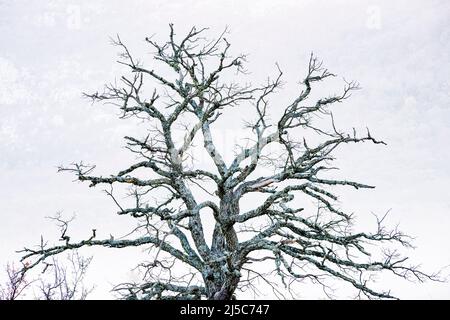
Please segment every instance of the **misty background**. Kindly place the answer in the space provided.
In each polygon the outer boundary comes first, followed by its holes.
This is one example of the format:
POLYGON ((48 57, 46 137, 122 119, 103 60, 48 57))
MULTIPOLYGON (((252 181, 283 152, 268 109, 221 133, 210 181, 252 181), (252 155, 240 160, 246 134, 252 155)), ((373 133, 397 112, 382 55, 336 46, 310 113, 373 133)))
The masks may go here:
MULTIPOLYGON (((348 131, 369 127, 373 136, 386 142, 387 146, 367 144, 345 146, 336 155, 340 176, 377 186, 374 190, 357 191, 343 188, 340 197, 342 207, 355 214, 368 231, 376 225, 371 213, 382 214, 390 210, 388 226, 400 225, 400 229, 415 238, 416 249, 407 251, 412 263, 422 264, 423 270, 449 272, 450 258, 450 200, 448 186, 450 180, 448 139, 450 135, 450 2, 444 0, 416 1, 294 1, 236 1, 105 1, 0 1, 0 268, 21 256, 14 251, 39 243, 41 233, 50 243, 59 239, 59 231, 53 222, 45 218, 59 212, 77 217, 71 227, 71 236, 78 239, 90 237, 92 227, 97 229, 98 238, 109 238, 109 233, 123 235, 134 225, 132 219, 115 215, 117 208, 99 187, 92 189, 86 184, 74 182, 74 175, 57 173, 57 166, 82 161, 98 165, 98 174, 116 172, 134 160, 123 147, 123 136, 140 130, 143 124, 117 119, 117 109, 99 104, 93 105, 82 97, 82 92, 95 92, 121 74, 122 68, 116 63, 118 48, 110 46, 109 37, 117 34, 144 63, 153 64, 149 48, 144 42, 144 37, 153 35, 161 40, 167 39, 169 22, 174 22, 176 33, 181 36, 193 26, 209 27, 208 36, 214 38, 228 25, 231 33, 227 36, 234 53, 248 53, 247 69, 251 72, 244 80, 257 84, 276 74, 275 61, 284 72, 285 85, 273 107, 286 105, 300 90, 298 82, 304 79, 310 53, 314 52, 329 70, 340 77, 334 86, 318 88, 323 97, 342 89, 342 78, 359 81, 362 88, 344 103, 333 107, 337 124, 348 131)), ((135 278, 131 270, 145 253, 140 249, 126 250, 89 248, 80 252, 87 255, 94 254, 87 281, 97 286, 91 298, 109 298, 112 285, 135 278)), ((376 288, 391 288, 393 294, 405 299, 450 299, 450 283, 413 283, 380 275, 376 288)), ((230 120, 220 127, 224 137, 234 136, 244 124, 239 111, 231 111, 230 120)), ((299 293, 299 298, 321 298, 320 292, 306 285, 299 293)), ((262 298, 273 298, 269 291, 262 298)))

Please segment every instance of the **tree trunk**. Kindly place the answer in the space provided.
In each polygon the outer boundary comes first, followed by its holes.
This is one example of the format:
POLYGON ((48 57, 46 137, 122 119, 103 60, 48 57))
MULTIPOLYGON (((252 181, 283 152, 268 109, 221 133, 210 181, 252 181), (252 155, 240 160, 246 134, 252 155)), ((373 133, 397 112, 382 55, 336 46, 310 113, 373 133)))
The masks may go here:
POLYGON ((240 276, 232 274, 225 276, 223 274, 216 279, 210 276, 210 278, 205 280, 207 291, 209 293, 208 300, 230 300, 235 299, 234 293, 240 280, 240 276))
POLYGON ((232 192, 224 194, 221 200, 219 216, 220 221, 216 225, 213 236, 213 252, 218 257, 226 257, 209 270, 206 277, 204 277, 209 300, 230 300, 235 298, 234 293, 238 285, 240 278, 240 274, 238 265, 235 260, 234 254, 238 246, 238 238, 233 225, 228 223, 230 217, 239 213, 238 201, 232 192))

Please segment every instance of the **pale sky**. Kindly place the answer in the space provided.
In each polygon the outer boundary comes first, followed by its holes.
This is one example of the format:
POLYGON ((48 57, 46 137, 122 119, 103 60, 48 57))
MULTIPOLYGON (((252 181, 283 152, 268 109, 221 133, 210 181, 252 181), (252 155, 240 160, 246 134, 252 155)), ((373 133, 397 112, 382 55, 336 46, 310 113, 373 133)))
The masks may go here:
MULTIPOLYGON (((285 73, 285 88, 279 98, 279 104, 286 103, 298 92, 298 84, 304 77, 310 52, 314 52, 329 70, 346 79, 358 80, 363 88, 338 108, 336 116, 341 128, 370 128, 373 135, 387 142, 387 146, 370 145, 348 146, 338 154, 339 175, 375 185, 375 190, 359 192, 348 190, 342 192, 340 201, 347 210, 356 213, 365 226, 372 213, 383 213, 391 209, 389 224, 394 227, 398 222, 403 231, 415 237, 416 249, 407 252, 413 262, 422 264, 425 270, 436 271, 450 265, 450 200, 448 186, 450 180, 448 139, 450 135, 450 2, 445 0, 349 1, 294 1, 237 1, 142 1, 31 1, 0 1, 0 222, 0 267, 19 258, 15 250, 38 243, 41 233, 49 239, 58 238, 58 230, 46 217, 58 211, 77 215, 72 233, 84 238, 96 226, 100 237, 108 237, 110 233, 123 233, 128 219, 114 215, 117 210, 99 188, 92 190, 69 175, 56 173, 56 166, 82 160, 96 164, 100 172, 113 173, 132 160, 123 147, 123 136, 136 129, 135 123, 117 120, 115 109, 99 104, 92 106, 80 93, 98 91, 105 82, 112 81, 120 68, 115 64, 117 49, 110 46, 108 38, 117 34, 128 44, 136 56, 151 60, 143 39, 154 34, 161 40, 167 35, 169 22, 173 22, 180 35, 193 26, 210 27, 209 36, 214 37, 228 25, 231 32, 227 37, 234 51, 248 54, 249 81, 260 83, 275 72, 274 63, 278 63, 285 73)), ((117 250, 103 249, 95 255, 88 281, 99 285, 93 297, 108 298, 111 285, 130 278, 129 270, 139 262, 140 251, 122 253, 117 250)), ((411 283, 381 276, 376 286, 392 288, 395 295, 405 299, 450 299, 450 283, 411 283)), ((235 131, 242 125, 234 113, 220 130, 226 134, 235 131)), ((304 298, 316 298, 314 290, 307 289, 299 295, 304 298)), ((323 95, 333 94, 324 87, 323 95)))

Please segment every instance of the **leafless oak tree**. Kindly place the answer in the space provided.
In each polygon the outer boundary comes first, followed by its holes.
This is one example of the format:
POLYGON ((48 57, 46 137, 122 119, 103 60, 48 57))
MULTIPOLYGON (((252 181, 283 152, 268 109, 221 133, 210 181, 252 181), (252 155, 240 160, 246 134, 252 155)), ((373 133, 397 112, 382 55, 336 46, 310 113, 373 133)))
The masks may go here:
POLYGON ((378 219, 376 232, 353 232, 353 216, 342 211, 336 203, 337 197, 333 192, 338 186, 362 189, 375 187, 358 182, 334 179, 331 174, 334 151, 343 145, 363 143, 385 144, 373 137, 368 130, 361 135, 354 131, 349 134, 337 128, 330 107, 347 99, 358 86, 357 82, 346 82, 341 93, 312 101, 311 92, 315 84, 336 76, 322 66, 322 62, 312 55, 298 93, 287 106, 274 105, 280 116, 274 121, 268 103, 282 85, 282 70, 277 66, 277 75, 260 86, 245 85, 226 80, 230 70, 244 75, 245 55, 230 56, 230 44, 225 37, 226 31, 215 40, 209 41, 204 36, 206 29, 192 28, 184 37, 178 38, 171 24, 168 42, 160 43, 150 38, 144 39, 154 51, 154 59, 172 72, 159 72, 136 59, 118 36, 112 42, 121 50, 119 62, 129 71, 118 82, 106 85, 104 91, 86 95, 89 99, 113 104, 120 108, 122 119, 137 118, 148 124, 148 135, 143 137, 125 136, 127 149, 139 157, 139 161, 111 176, 97 176, 93 174, 94 166, 78 163, 58 169, 74 173, 79 181, 87 181, 91 187, 106 185, 106 192, 117 205, 119 215, 127 215, 139 223, 126 239, 98 239, 94 230, 89 238, 75 242, 67 235, 67 228, 62 229, 61 244, 24 249, 23 261, 30 261, 24 272, 60 253, 88 246, 115 248, 142 246, 149 249, 152 259, 139 264, 144 273, 142 282, 120 284, 115 289, 128 299, 234 299, 238 290, 257 289, 258 280, 270 285, 277 295, 297 281, 309 280, 327 288, 327 279, 336 279, 354 286, 359 297, 378 298, 394 298, 389 291, 379 291, 372 288, 370 280, 373 274, 387 271, 404 278, 417 280, 438 279, 436 274, 429 275, 406 263, 407 258, 392 250, 382 250, 379 256, 371 255, 371 250, 392 242, 409 247, 409 238, 396 229, 388 230, 383 225, 383 218, 378 219), (254 109, 254 119, 247 119, 246 129, 253 136, 245 146, 237 145, 233 160, 226 161, 215 140, 214 127, 224 113, 242 104, 254 109), (135 200, 133 206, 125 207, 114 193, 113 187, 120 184, 128 186, 135 200), (205 169, 196 162, 197 141, 212 163, 213 170, 205 169), (263 197, 251 210, 240 210, 243 199, 256 195, 263 197), (318 205, 314 211, 296 203, 293 197, 303 197, 314 200, 318 205), (316 125, 316 116, 329 120, 328 125, 316 125), (155 86, 150 95, 144 82, 152 80, 155 86), (212 239, 208 240, 204 232, 207 225, 211 225, 212 239), (264 167, 272 174, 258 175, 258 169, 264 167), (308 134, 314 134, 315 138, 308 140, 308 134), (274 152, 272 146, 278 147, 279 152, 274 152), (180 127, 185 134, 179 136, 180 127))

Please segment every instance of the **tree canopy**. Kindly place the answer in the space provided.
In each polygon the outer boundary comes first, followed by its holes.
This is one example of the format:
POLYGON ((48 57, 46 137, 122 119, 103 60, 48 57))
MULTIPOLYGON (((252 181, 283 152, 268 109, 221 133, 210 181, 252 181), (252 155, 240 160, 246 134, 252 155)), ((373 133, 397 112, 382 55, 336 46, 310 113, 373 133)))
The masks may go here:
POLYGON ((340 280, 354 287, 358 296, 372 298, 394 298, 390 291, 373 289, 370 282, 372 274, 386 271, 407 279, 436 279, 436 274, 429 275, 406 263, 407 259, 394 250, 381 250, 381 255, 371 255, 372 248, 383 248, 385 243, 395 243, 409 247, 409 238, 397 229, 389 230, 383 226, 384 217, 378 219, 375 232, 353 232, 353 216, 339 208, 334 190, 338 187, 369 189, 375 186, 349 180, 335 179, 332 174, 335 151, 344 145, 361 143, 386 144, 373 137, 370 131, 348 133, 340 130, 333 117, 332 107, 346 100, 359 87, 357 82, 344 82, 340 93, 313 100, 310 95, 316 83, 336 77, 312 54, 297 95, 284 107, 273 101, 283 84, 281 67, 276 65, 277 75, 259 86, 228 81, 226 75, 232 72, 245 75, 245 55, 231 56, 226 30, 212 41, 205 37, 206 29, 192 28, 184 37, 178 37, 171 24, 168 40, 162 44, 150 38, 144 38, 153 51, 153 63, 144 63, 135 58, 118 35, 112 43, 121 50, 119 62, 129 71, 116 82, 106 85, 103 91, 84 95, 93 101, 111 103, 121 110, 121 119, 139 118, 148 126, 148 135, 141 137, 124 136, 127 150, 140 159, 119 172, 106 176, 94 175, 94 166, 80 162, 58 170, 73 172, 79 181, 88 182, 90 187, 107 185, 106 193, 117 206, 119 215, 127 215, 139 224, 126 239, 98 239, 94 229, 90 238, 74 242, 68 233, 67 223, 61 222, 61 244, 50 246, 44 243, 36 249, 25 248, 22 261, 27 261, 24 272, 63 252, 88 246, 119 248, 138 246, 151 248, 151 261, 139 262, 144 274, 142 282, 119 284, 115 289, 129 299, 234 299, 240 290, 258 290, 258 281, 270 286, 277 297, 283 297, 293 283, 308 280, 322 286, 326 293, 328 279, 340 280), (214 129, 222 115, 243 104, 253 109, 254 118, 245 119, 247 129, 252 138, 244 145, 235 145, 233 161, 226 161, 214 138, 221 133, 214 129), (135 201, 132 207, 124 207, 114 192, 113 185, 127 185, 135 201), (240 210, 243 199, 257 194, 262 201, 253 201, 253 209, 240 210), (200 165, 196 158, 200 149, 207 154, 213 169, 200 165), (318 205, 314 210, 302 205, 298 198, 312 200, 318 205), (204 234, 208 224, 213 229, 211 241, 204 234), (272 174, 260 175, 258 169, 263 166, 272 174), (147 81, 155 83, 155 90, 148 91, 147 81), (169 72, 158 72, 156 66, 168 68, 169 72), (279 117, 274 117, 270 108, 278 110, 279 117))

